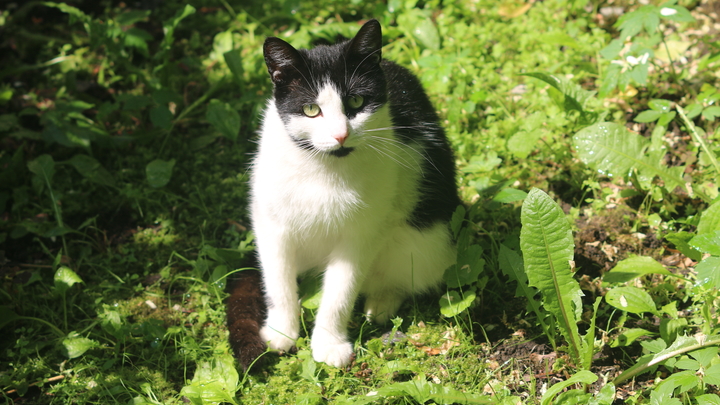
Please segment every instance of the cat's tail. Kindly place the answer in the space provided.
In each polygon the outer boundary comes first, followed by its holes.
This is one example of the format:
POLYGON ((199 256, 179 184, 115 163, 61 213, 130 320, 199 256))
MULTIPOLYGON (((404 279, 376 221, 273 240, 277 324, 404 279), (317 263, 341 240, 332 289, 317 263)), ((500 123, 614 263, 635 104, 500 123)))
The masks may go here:
POLYGON ((261 365, 262 355, 266 350, 266 344, 262 340, 259 333, 266 311, 266 305, 263 294, 261 275, 258 270, 248 269, 234 274, 228 282, 228 291, 230 295, 227 300, 227 325, 229 332, 229 343, 235 356, 245 372, 249 369, 252 364, 256 367, 261 365))

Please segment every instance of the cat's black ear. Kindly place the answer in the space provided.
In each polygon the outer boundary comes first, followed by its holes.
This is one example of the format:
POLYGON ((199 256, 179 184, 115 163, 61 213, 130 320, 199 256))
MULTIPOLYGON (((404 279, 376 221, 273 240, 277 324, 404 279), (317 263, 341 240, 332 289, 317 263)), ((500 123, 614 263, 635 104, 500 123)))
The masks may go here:
POLYGON ((348 55, 352 57, 357 58, 359 62, 363 63, 378 64, 382 56, 382 30, 380 24, 377 20, 373 19, 365 23, 360 29, 354 38, 350 41, 348 49, 348 55))
POLYGON ((304 68, 304 62, 302 56, 293 46, 279 38, 274 37, 270 37, 265 40, 263 48, 265 62, 270 76, 274 84, 286 83, 290 81, 295 77, 300 74, 300 70, 304 68))

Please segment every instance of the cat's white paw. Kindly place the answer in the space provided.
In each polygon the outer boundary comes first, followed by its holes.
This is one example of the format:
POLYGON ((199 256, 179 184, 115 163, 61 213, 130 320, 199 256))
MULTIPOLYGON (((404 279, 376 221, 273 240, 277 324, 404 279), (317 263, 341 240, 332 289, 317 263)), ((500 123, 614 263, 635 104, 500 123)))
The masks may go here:
POLYGON ((368 320, 373 323, 382 324, 386 323, 390 318, 394 316, 402 303, 402 299, 394 298, 386 298, 367 297, 365 304, 365 315, 368 320))
POLYGON ((260 331, 260 336, 264 342, 267 342, 269 348, 274 350, 287 351, 293 347, 298 336, 298 334, 290 334, 282 333, 275 329, 269 326, 263 326, 260 331))
POLYGON ((353 353, 353 348, 351 343, 343 340, 333 338, 329 336, 324 337, 314 334, 311 343, 311 347, 314 360, 318 362, 322 362, 338 368, 346 366, 351 362, 353 353))
POLYGON ((287 351, 293 347, 299 335, 299 322, 292 319, 288 319, 276 313, 268 313, 267 321, 260 331, 260 336, 264 342, 267 342, 270 349, 283 351, 287 351))

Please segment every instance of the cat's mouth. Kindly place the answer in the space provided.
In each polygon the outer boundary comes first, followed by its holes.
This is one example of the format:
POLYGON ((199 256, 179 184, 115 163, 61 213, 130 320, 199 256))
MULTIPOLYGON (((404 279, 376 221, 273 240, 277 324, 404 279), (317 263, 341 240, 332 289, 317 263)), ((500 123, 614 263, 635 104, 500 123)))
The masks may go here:
POLYGON ((299 147, 306 150, 317 150, 329 155, 341 158, 347 156, 356 149, 353 147, 346 147, 342 146, 336 149, 328 151, 323 151, 315 147, 309 140, 292 138, 299 147))
POLYGON ((329 154, 333 156, 340 157, 344 157, 350 154, 355 149, 352 147, 343 147, 341 146, 340 148, 327 152, 329 154))

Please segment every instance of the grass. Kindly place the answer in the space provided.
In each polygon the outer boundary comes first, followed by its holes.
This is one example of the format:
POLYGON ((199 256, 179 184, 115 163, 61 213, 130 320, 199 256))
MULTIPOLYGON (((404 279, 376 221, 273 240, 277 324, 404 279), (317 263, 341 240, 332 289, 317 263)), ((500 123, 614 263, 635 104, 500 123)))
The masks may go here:
MULTIPOLYGON (((713 30, 719 19, 710 0, 639 4, 629 1, 395 1, 193 1, 191 6, 173 0, 146 6, 80 0, 63 4, 32 2, 10 5, 0 11, 0 206, 0 393, 9 404, 74 403, 340 403, 576 403, 685 404, 717 403, 720 378, 717 317, 720 214, 717 183, 720 45, 713 30), (297 354, 268 355, 268 364, 252 374, 238 372, 229 351, 223 301, 226 278, 241 270, 253 246, 246 213, 247 171, 262 108, 272 88, 261 58, 264 37, 281 36, 299 48, 355 33, 360 19, 379 18, 384 30, 384 55, 416 72, 436 106, 456 153, 460 187, 470 220, 453 224, 461 245, 461 258, 478 276, 405 303, 392 327, 366 324, 358 312, 351 323, 357 358, 344 371, 312 361, 306 337, 299 340, 297 354), (547 288, 523 276, 528 260, 536 255, 520 232, 533 218, 522 201, 544 190, 556 207, 549 225, 567 220, 574 235, 562 248, 574 252, 574 264, 552 270, 583 292, 560 327, 547 288), (583 341, 570 348, 563 336, 579 336, 583 341)), ((303 320, 310 329, 314 312, 307 301, 303 320)))

